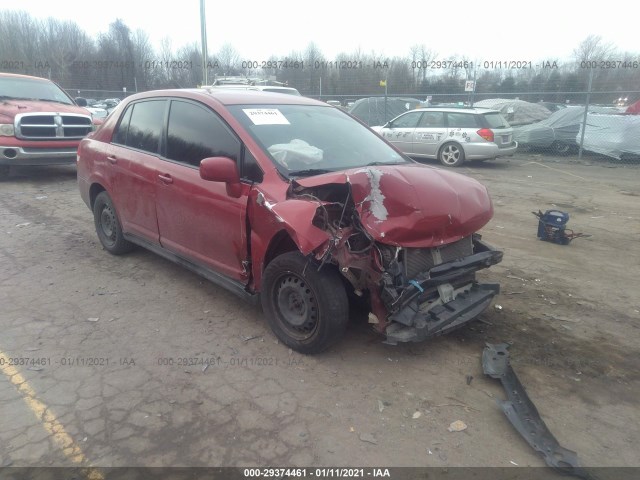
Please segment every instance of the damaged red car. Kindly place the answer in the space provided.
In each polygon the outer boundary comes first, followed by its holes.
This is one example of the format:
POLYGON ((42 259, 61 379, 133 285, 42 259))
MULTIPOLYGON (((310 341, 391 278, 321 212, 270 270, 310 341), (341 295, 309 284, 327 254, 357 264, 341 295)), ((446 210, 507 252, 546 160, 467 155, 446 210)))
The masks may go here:
POLYGON ((312 99, 264 92, 188 89, 147 92, 127 97, 92 136, 82 141, 78 151, 78 179, 81 196, 92 211, 98 238, 108 253, 123 254, 140 245, 182 265, 241 296, 261 302, 270 327, 282 342, 301 353, 319 353, 340 338, 349 320, 349 300, 360 297, 369 307, 369 323, 388 343, 415 342, 456 329, 481 314, 499 290, 499 285, 478 283, 475 272, 500 262, 503 254, 482 241, 476 232, 490 220, 494 211, 486 188, 472 178, 413 162, 364 125, 342 111, 312 99))

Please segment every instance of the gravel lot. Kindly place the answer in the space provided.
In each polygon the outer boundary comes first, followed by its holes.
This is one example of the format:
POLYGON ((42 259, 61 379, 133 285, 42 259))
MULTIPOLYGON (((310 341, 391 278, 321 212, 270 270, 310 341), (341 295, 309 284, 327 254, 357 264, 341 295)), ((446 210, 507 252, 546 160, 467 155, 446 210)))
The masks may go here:
POLYGON ((458 170, 487 184, 494 200, 495 218, 483 231, 484 239, 505 251, 504 262, 480 274, 483 279, 502 283, 502 293, 479 321, 450 335, 415 345, 385 346, 366 324, 366 313, 356 311, 344 341, 325 354, 306 358, 277 343, 257 309, 184 269, 141 249, 122 257, 111 256, 98 245, 91 214, 78 195, 74 166, 16 170, 0 187, 0 352, 19 363, 0 372, 0 466, 92 464, 98 466, 311 466, 387 466, 543 466, 543 462, 510 425, 495 401, 505 397, 498 381, 483 377, 480 360, 484 343, 510 341, 513 366, 544 419, 562 445, 576 451, 586 466, 640 466, 637 446, 640 442, 640 299, 640 167, 595 159, 556 158, 520 153, 513 158, 473 164, 458 170), (564 246, 537 241, 534 210, 557 208, 571 213, 570 228, 593 235, 564 246), (468 425, 461 433, 446 430, 457 419, 468 425))

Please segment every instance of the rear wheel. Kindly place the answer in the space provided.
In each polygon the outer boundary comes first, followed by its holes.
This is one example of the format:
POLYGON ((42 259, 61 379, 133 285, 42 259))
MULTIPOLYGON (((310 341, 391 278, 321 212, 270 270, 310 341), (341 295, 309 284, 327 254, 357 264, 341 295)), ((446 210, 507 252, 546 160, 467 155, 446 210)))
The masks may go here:
POLYGON ((561 155, 566 155, 570 153, 572 149, 572 146, 566 143, 556 141, 552 145, 552 149, 554 153, 561 155))
POLYGON ((339 274, 327 264, 319 272, 317 264, 298 252, 288 252, 274 259, 266 268, 263 277, 263 286, 261 294, 262 305, 269 324, 276 336, 289 347, 301 353, 309 354, 322 352, 342 336, 348 321, 348 298, 339 274))
POLYGON ((463 164, 465 158, 464 151, 460 145, 456 143, 450 142, 442 146, 439 152, 438 157, 440 162, 444 165, 450 167, 457 167, 463 164))
POLYGON ((133 249, 135 245, 125 239, 123 233, 121 225, 118 219, 117 213, 110 197, 105 190, 97 195, 94 204, 94 221, 97 235, 103 247, 110 253, 117 255, 127 253, 133 249))

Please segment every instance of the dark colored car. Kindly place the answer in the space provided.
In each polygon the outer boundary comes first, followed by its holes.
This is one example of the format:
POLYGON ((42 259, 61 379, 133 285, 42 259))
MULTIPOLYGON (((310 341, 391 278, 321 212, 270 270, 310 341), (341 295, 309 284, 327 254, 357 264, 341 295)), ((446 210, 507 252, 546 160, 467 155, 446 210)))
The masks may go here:
POLYGON ((138 244, 182 265, 244 297, 260 301, 270 325, 280 340, 300 353, 320 352, 341 336, 347 324, 349 298, 361 297, 370 307, 369 321, 390 343, 418 341, 459 327, 483 312, 499 289, 497 284, 478 284, 475 273, 500 261, 503 254, 482 242, 476 232, 490 220, 494 211, 486 188, 471 178, 413 162, 357 120, 338 109, 308 98, 250 91, 208 90, 160 90, 133 95, 122 102, 95 133, 81 143, 78 154, 78 181, 82 198, 93 212, 98 238, 109 253, 123 254, 138 244))

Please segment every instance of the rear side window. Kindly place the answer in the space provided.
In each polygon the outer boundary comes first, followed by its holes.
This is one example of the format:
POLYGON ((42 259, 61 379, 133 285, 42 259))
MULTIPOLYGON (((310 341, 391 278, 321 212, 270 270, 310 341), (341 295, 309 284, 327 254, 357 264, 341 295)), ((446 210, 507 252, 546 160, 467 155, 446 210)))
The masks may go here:
POLYGON ((464 113, 447 113, 448 121, 448 128, 476 128, 479 126, 478 124, 476 115, 464 113))
POLYGON ((112 142, 118 144, 122 145, 126 145, 127 134, 129 126, 131 115, 134 105, 130 105, 126 110, 114 132, 112 142))
POLYGON ((186 102, 173 100, 171 104, 167 135, 167 147, 166 158, 197 167, 204 158, 222 156, 230 158, 237 162, 240 156, 241 143, 218 116, 213 112, 201 106, 186 102))
POLYGON ((153 153, 158 153, 163 124, 166 100, 155 100, 151 101, 139 102, 133 105, 133 109, 130 120, 125 145, 129 147, 153 153))
POLYGON ((509 128, 510 126, 508 122, 504 118, 501 113, 489 113, 482 115, 490 128, 509 128))

